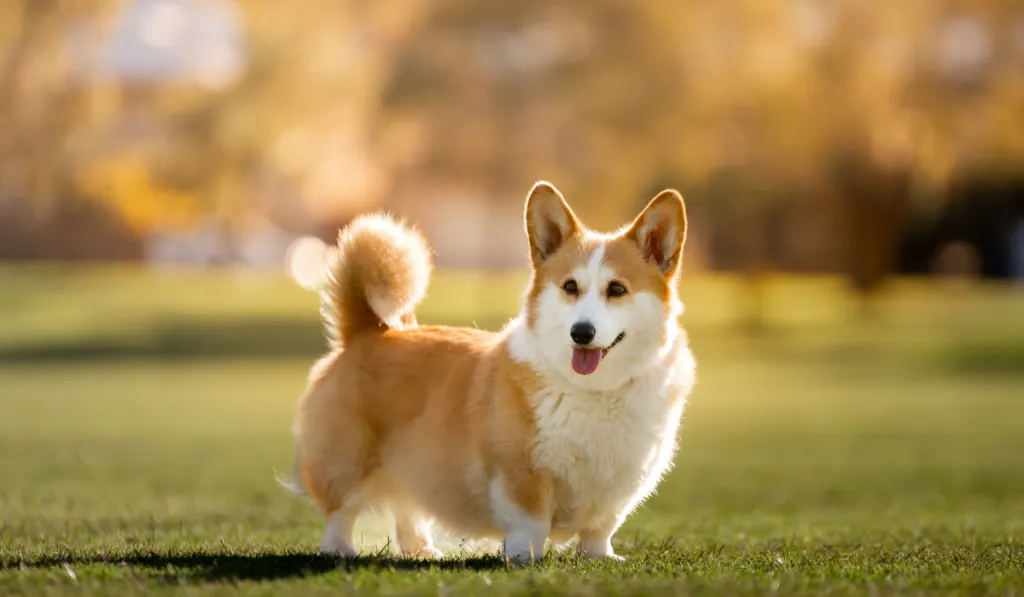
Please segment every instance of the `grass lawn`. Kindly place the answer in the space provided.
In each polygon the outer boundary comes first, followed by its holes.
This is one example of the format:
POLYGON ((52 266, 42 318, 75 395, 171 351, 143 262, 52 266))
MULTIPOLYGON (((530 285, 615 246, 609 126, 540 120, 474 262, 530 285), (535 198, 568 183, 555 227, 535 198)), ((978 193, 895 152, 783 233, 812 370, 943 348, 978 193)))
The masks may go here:
MULTIPOLYGON (((626 563, 592 563, 558 555, 533 570, 508 570, 483 546, 462 544, 457 536, 442 540, 452 558, 431 565, 392 558, 386 518, 366 518, 357 529, 363 546, 378 555, 342 565, 314 555, 323 524, 311 504, 277 488, 274 473, 291 468, 291 414, 314 349, 319 345, 314 299, 278 280, 224 281, 222 276, 175 274, 153 279, 119 271, 62 277, 49 271, 0 271, 0 594, 409 594, 549 594, 961 593, 1024 594, 1024 359, 1024 295, 1004 289, 951 293, 907 282, 893 291, 881 320, 856 326, 841 319, 848 302, 831 281, 783 282, 771 293, 772 332, 751 338, 728 328, 733 281, 709 278, 687 287, 688 315, 701 379, 686 411, 676 468, 653 499, 634 516, 615 539, 626 563), (258 340, 278 349, 218 351, 258 340), (115 347, 102 355, 75 352, 96 345, 115 347), (180 330, 173 342, 152 339, 168 329, 180 330), (131 347, 139 347, 147 358, 130 358, 131 347)), ((424 310, 427 319, 493 325, 515 306, 517 278, 484 284, 443 275, 424 310)))

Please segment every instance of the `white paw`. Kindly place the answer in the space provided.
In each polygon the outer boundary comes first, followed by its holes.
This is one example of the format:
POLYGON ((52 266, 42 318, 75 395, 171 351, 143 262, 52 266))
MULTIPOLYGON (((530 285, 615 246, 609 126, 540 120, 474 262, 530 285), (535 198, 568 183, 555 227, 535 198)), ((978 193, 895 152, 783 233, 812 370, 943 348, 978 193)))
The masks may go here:
POLYGON ((512 532, 506 538, 504 544, 504 555, 506 560, 515 565, 523 565, 540 562, 543 558, 546 539, 543 535, 536 535, 532 536, 528 533, 516 532, 512 532))
POLYGON ((598 560, 625 561, 625 558, 614 553, 610 545, 600 545, 598 546, 593 546, 589 549, 584 546, 580 546, 577 553, 582 556, 588 558, 598 560))
POLYGON ((443 559, 445 554, 434 546, 426 546, 411 554, 411 557, 423 559, 443 559))
POLYGON ((544 553, 543 545, 538 549, 534 547, 534 544, 530 543, 524 545, 516 543, 512 544, 512 549, 506 549, 504 554, 509 563, 516 565, 526 565, 534 563, 538 563, 543 559, 544 553))
POLYGON ((514 567, 522 567, 542 563, 543 555, 532 555, 528 553, 524 554, 520 553, 521 554, 508 554, 505 558, 508 565, 514 567))
POLYGON ((331 556, 350 557, 355 557, 359 555, 358 551, 352 543, 352 517, 341 509, 329 515, 327 527, 320 543, 319 554, 331 556))
POLYGON ((560 554, 564 554, 568 552, 572 549, 572 545, 569 541, 564 543, 551 543, 549 548, 553 553, 560 554))
POLYGON ((354 546, 329 538, 324 538, 319 547, 318 554, 322 556, 331 556, 347 558, 348 557, 356 557, 359 555, 358 551, 354 546))

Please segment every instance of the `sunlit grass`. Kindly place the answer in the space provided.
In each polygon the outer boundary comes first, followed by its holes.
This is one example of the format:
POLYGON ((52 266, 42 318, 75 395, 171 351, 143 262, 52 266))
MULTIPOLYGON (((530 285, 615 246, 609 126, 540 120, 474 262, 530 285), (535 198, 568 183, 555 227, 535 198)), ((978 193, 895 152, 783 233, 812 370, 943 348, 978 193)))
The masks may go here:
MULTIPOLYGON (((250 317, 315 321, 318 316, 318 296, 299 287, 281 272, 241 270, 145 269, 134 266, 76 267, 43 265, 0 267, 0 348, 27 343, 61 342, 70 338, 106 338, 146 334, 154 324, 171 320, 243 320, 250 317)), ((933 281, 896 279, 877 301, 880 321, 907 327, 939 325, 969 328, 983 325, 992 332, 1024 330, 1024 291, 1006 285, 979 283, 968 289, 948 287, 933 281)), ((418 314, 426 322, 497 327, 518 310, 528 276, 525 271, 514 270, 505 272, 439 271, 418 314)), ((765 324, 788 330, 845 324, 856 314, 859 307, 840 276, 775 276, 765 279, 762 312, 765 324)), ((743 322, 749 298, 745 279, 735 275, 699 273, 685 275, 679 289, 687 307, 683 322, 692 327, 734 326, 743 322)))
MULTIPOLYGON (((850 320, 851 299, 839 279, 782 277, 769 282, 765 331, 750 335, 738 328, 741 279, 696 274, 684 283, 693 346, 699 360, 699 384, 687 408, 676 470, 615 539, 626 565, 594 564, 559 555, 535 570, 514 571, 455 536, 442 541, 455 557, 433 568, 389 556, 387 517, 369 517, 358 527, 361 545, 379 556, 345 566, 314 556, 322 522, 310 504, 277 488, 274 475, 291 469, 291 415, 313 355, 322 347, 314 297, 278 275, 186 272, 144 274, 135 269, 57 272, 45 269, 0 269, 0 342, 11 356, 26 345, 94 344, 134 333, 143 347, 160 321, 192 328, 174 342, 211 343, 206 352, 174 344, 179 358, 164 358, 158 350, 142 361, 125 352, 81 360, 73 354, 43 352, 0 364, 0 592, 7 594, 120 594, 126 592, 222 594, 685 594, 986 592, 1011 595, 1024 589, 1024 370, 1014 366, 1024 329, 1021 293, 1007 287, 983 286, 959 292, 919 281, 896 281, 875 320, 850 320), (261 342, 276 349, 293 326, 300 341, 252 359, 237 346, 261 342)), ((422 312, 423 320, 499 325, 516 307, 523 273, 487 276, 442 271, 422 312)))

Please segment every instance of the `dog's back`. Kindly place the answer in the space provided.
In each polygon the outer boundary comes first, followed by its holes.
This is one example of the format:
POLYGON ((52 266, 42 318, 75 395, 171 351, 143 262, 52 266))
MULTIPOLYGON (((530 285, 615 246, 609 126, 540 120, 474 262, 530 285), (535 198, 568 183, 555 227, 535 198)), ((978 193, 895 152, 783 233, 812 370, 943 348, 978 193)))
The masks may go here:
POLYGON ((399 428, 422 416, 437 401, 463 397, 472 393, 472 384, 485 381, 493 362, 486 358, 495 345, 495 334, 473 329, 423 326, 413 326, 405 329, 358 335, 350 338, 344 350, 333 357, 317 382, 313 384, 305 400, 315 400, 314 395, 318 393, 339 408, 354 409, 360 418, 382 430, 399 428))

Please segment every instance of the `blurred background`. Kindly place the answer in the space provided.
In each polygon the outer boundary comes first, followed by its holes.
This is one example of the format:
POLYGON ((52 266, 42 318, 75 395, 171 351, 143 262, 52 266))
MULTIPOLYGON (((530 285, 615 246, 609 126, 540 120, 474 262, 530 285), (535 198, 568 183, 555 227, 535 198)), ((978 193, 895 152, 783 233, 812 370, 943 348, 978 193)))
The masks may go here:
POLYGON ((291 412, 312 358, 325 348, 314 295, 299 285, 314 275, 320 251, 356 213, 385 208, 419 225, 436 249, 439 269, 420 321, 497 328, 518 309, 528 256, 521 214, 527 190, 537 178, 554 181, 587 224, 610 230, 631 219, 658 190, 675 186, 686 196, 690 225, 681 293, 702 379, 689 410, 679 471, 653 511, 812 512, 827 505, 876 514, 932 496, 950 497, 933 519, 949 525, 961 510, 984 516, 997 501, 1021 512, 1024 399, 1024 5, 1013 0, 736 0, 727 2, 472 0, 253 0, 5 0, 0 3, 0 432, 0 477, 10 480, 0 508, 17 532, 72 532, 84 520, 152 520, 157 529, 186 514, 224 534, 234 512, 296 512, 265 532, 314 528, 311 510, 281 504, 270 469, 289 469, 291 412), (43 522, 44 514, 72 521, 64 531, 43 522))
POLYGON ((540 177, 554 181, 592 225, 609 229, 631 217, 659 189, 673 185, 685 192, 692 216, 688 271, 843 272, 867 287, 887 273, 951 273, 1002 279, 1024 277, 1024 11, 1017 2, 995 0, 881 3, 838 0, 705 3, 623 2, 315 1, 296 11, 271 0, 239 2, 224 0, 13 0, 0 9, 2 145, 0 149, 0 257, 9 260, 101 261, 280 268, 290 242, 304 235, 330 239, 354 213, 377 208, 391 209, 421 224, 436 246, 441 267, 503 269, 524 266, 520 207, 529 184, 540 177))

